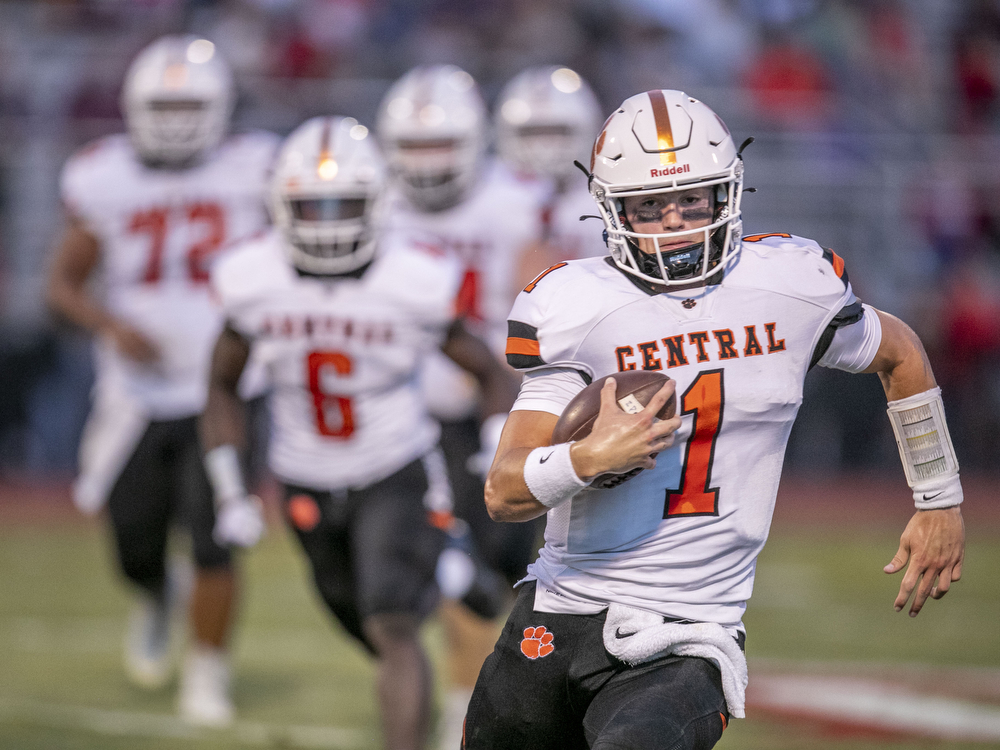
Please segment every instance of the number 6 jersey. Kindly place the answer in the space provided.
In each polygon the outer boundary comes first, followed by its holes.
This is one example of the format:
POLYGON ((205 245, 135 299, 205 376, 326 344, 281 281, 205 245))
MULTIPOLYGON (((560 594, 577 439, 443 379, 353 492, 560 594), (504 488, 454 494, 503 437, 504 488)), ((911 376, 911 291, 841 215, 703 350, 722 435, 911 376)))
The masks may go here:
POLYGON ((138 364, 123 356, 105 340, 97 343, 98 376, 121 387, 153 419, 183 418, 199 413, 204 406, 210 350, 221 324, 218 310, 208 295, 209 267, 221 250, 234 241, 245 238, 266 226, 266 180, 279 139, 270 133, 256 132, 231 137, 199 164, 185 169, 153 169, 139 161, 126 135, 108 136, 80 150, 67 161, 60 180, 64 205, 99 242, 104 299, 108 311, 146 335, 158 348, 161 358, 153 364, 138 364))
POLYGON ((455 315, 455 300, 461 281, 459 261, 435 245, 400 233, 383 237, 374 261, 358 276, 300 276, 285 255, 282 236, 274 230, 241 246, 213 269, 212 285, 222 302, 229 325, 252 344, 252 356, 267 365, 271 387, 272 430, 269 460, 271 470, 283 481, 322 490, 363 487, 390 475, 435 447, 440 428, 428 415, 415 377, 421 359, 440 346, 455 315))
POLYGON ((767 537, 788 437, 801 400, 805 375, 814 361, 860 371, 873 359, 880 329, 859 344, 856 337, 836 334, 871 316, 853 295, 840 258, 811 241, 785 235, 749 236, 717 285, 659 294, 633 281, 603 257, 558 264, 539 276, 518 296, 510 316, 507 351, 509 364, 528 373, 514 408, 558 413, 587 382, 627 369, 660 370, 677 381, 678 412, 683 418, 672 448, 659 454, 655 467, 610 490, 586 490, 548 512, 544 547, 537 562, 529 567, 529 578, 537 579, 536 610, 574 613, 595 612, 615 602, 673 617, 738 628, 752 588, 755 561, 767 537))

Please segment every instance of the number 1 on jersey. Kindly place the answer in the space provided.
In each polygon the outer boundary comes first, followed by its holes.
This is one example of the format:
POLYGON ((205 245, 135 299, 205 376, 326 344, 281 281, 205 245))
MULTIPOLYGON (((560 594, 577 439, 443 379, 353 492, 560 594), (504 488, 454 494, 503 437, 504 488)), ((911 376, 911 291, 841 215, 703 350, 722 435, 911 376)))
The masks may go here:
POLYGON ((313 401, 317 431, 325 437, 348 438, 354 430, 352 404, 349 398, 329 393, 324 387, 326 378, 349 375, 352 370, 352 362, 349 356, 341 352, 331 351, 313 351, 307 356, 307 369, 309 388, 313 401))
POLYGON ((718 488, 710 487, 712 468, 718 434, 722 424, 724 395, 722 370, 702 371, 681 398, 682 414, 693 414, 692 432, 686 447, 679 489, 667 489, 664 513, 664 518, 698 515, 718 515, 718 488))

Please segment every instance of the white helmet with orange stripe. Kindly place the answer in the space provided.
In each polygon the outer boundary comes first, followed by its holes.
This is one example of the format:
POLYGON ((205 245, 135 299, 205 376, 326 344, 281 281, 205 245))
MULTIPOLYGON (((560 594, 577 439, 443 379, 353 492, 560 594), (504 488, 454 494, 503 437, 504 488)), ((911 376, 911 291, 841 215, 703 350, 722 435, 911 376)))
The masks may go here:
POLYGON ((497 146, 500 156, 517 169, 553 177, 564 177, 574 171, 574 159, 583 159, 590 148, 601 121, 600 107, 591 88, 574 70, 560 66, 540 66, 526 69, 509 81, 501 92, 497 105, 496 124, 497 146))
POLYGON ((628 98, 607 120, 594 145, 591 160, 592 178, 589 185, 605 224, 608 245, 615 264, 624 271, 653 284, 673 286, 707 281, 723 265, 740 244, 743 161, 725 124, 708 106, 678 90, 654 90, 628 98), (652 220, 642 222, 643 231, 636 231, 636 218, 644 209, 652 220), (640 211, 627 216, 626 203, 640 211), (684 221, 685 214, 698 221, 684 221))
POLYGON ((128 69, 122 93, 122 108, 131 142, 141 158, 146 162, 171 166, 186 166, 220 144, 227 131, 234 101, 233 79, 229 68, 211 41, 191 35, 168 35, 156 40, 141 51, 128 69))
POLYGON ((486 108, 474 79, 465 71, 452 64, 415 67, 393 84, 382 100, 376 124, 377 133, 388 163, 407 197, 419 208, 432 211, 444 209, 458 203, 475 182, 486 145, 486 108))
POLYGON ((371 261, 375 252, 374 226, 386 179, 385 165, 368 129, 350 117, 315 117, 303 123, 287 137, 278 155, 272 182, 271 204, 274 223, 282 233, 292 262, 299 270, 316 275, 337 275, 355 271, 371 261))

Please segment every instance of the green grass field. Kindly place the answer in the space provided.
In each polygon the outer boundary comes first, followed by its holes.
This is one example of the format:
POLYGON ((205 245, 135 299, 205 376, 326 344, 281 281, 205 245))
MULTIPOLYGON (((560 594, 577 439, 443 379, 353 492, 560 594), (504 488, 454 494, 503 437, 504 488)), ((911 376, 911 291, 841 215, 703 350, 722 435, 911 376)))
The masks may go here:
MULTIPOLYGON (((277 526, 259 548, 245 556, 243 615, 236 644, 235 698, 240 718, 235 729, 217 732, 189 729, 173 717, 173 689, 148 694, 127 684, 120 666, 120 647, 128 599, 113 572, 102 524, 80 521, 13 522, 0 527, 0 747, 4 750, 96 750, 190 748, 334 748, 372 750, 380 746, 374 702, 372 672, 365 655, 338 631, 313 597, 299 553, 284 530, 277 526)), ((746 617, 751 673, 809 668, 853 674, 909 669, 924 675, 967 668, 1000 675, 1000 550, 993 535, 971 532, 965 578, 942 602, 930 602, 916 621, 891 609, 898 581, 880 572, 896 548, 895 532, 837 531, 794 527, 776 530, 760 561, 755 595, 746 617)), ((1000 743, 950 743, 938 740, 842 735, 810 721, 789 721, 751 709, 749 720, 734 721, 717 747, 727 750, 918 748, 1000 748, 1000 743)), ((434 622, 427 627, 427 642, 437 661, 444 645, 434 622)))

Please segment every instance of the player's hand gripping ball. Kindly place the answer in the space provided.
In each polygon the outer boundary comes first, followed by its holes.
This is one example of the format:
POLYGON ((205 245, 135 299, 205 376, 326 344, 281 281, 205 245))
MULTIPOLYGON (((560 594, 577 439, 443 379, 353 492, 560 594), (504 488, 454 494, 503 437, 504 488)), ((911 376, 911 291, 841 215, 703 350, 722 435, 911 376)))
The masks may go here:
MULTIPOLYGON (((567 406, 559 418, 552 434, 552 444, 581 440, 589 435, 600 410, 601 400, 601 389, 609 376, 616 380, 616 400, 620 408, 629 413, 636 413, 642 410, 670 378, 658 371, 630 370, 600 378, 584 388, 567 406)), ((637 468, 623 474, 603 474, 594 478, 590 484, 593 488, 608 489, 616 486, 639 474, 643 468, 637 468)), ((672 394, 656 416, 662 420, 673 418, 676 410, 676 395, 672 394)))

